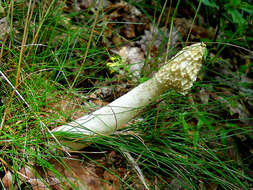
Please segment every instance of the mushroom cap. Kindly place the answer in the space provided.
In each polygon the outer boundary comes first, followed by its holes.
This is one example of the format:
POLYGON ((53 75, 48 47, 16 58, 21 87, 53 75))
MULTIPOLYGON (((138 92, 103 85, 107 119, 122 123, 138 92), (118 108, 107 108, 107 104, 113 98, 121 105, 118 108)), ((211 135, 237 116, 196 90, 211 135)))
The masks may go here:
POLYGON ((156 79, 161 85, 165 90, 168 89, 172 88, 178 92, 184 95, 185 95, 192 86, 197 77, 197 73, 198 73, 200 69, 202 64, 202 60, 205 50, 206 45, 203 43, 197 43, 190 46, 185 47, 179 52, 165 65, 156 73, 154 77, 156 78, 156 79))

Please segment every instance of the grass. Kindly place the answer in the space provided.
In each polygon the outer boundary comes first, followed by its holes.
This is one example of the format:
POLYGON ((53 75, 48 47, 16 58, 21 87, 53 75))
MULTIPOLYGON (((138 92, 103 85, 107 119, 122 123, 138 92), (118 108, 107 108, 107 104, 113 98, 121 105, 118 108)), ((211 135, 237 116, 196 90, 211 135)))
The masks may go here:
MULTIPOLYGON (((61 149, 49 130, 80 116, 85 113, 89 113, 98 108, 89 97, 95 90, 105 86, 113 88, 114 93, 110 99, 116 99, 121 92, 116 90, 116 86, 127 85, 126 91, 139 84, 126 77, 120 77, 110 73, 106 65, 111 55, 110 49, 130 42, 119 31, 124 26, 119 24, 116 28, 108 28, 118 43, 108 43, 113 39, 106 35, 106 15, 111 13, 105 10, 93 13, 91 9, 84 11, 68 11, 63 2, 57 1, 30 2, 30 3, 7 1, 1 5, 6 8, 3 16, 7 16, 9 20, 10 33, 1 40, 0 69, 20 93, 29 106, 25 104, 5 80, 1 79, 1 98, 0 115, 1 125, 0 142, 1 152, 0 156, 1 180, 8 171, 12 172, 13 187, 17 184, 18 189, 31 189, 34 183, 23 179, 20 175, 21 168, 29 165, 36 169, 46 185, 50 184, 42 171, 49 170, 61 180, 65 177, 52 165, 52 160, 57 160, 64 168, 69 167, 62 161, 69 156, 67 152, 61 149), (97 22, 94 21, 97 15, 97 22)), ((116 183, 118 179, 121 189, 139 189, 144 188, 124 151, 129 152, 135 160, 141 170, 150 189, 174 189, 181 186, 182 189, 247 189, 252 188, 253 181, 252 170, 252 157, 251 148, 244 148, 252 144, 252 91, 252 82, 242 80, 243 76, 252 73, 251 63, 247 64, 238 63, 227 57, 237 55, 239 60, 250 60, 233 53, 237 51, 247 55, 242 49, 222 44, 207 43, 209 52, 206 58, 198 79, 189 95, 183 96, 173 91, 166 92, 141 115, 139 120, 135 120, 130 123, 127 129, 109 137, 99 136, 87 138, 80 136, 74 137, 91 145, 79 152, 69 152, 75 159, 92 164, 113 178, 109 180, 103 176, 101 180, 108 185, 113 183, 117 189, 116 183), (118 153, 114 160, 108 153, 118 153), (120 170, 124 171, 124 175, 120 174, 120 170)), ((153 22, 157 24, 162 23, 158 17, 163 17, 160 11, 164 4, 157 1, 154 6, 133 2, 153 22)), ((243 35, 236 31, 233 35, 221 28, 227 36, 220 36, 221 42, 239 45, 247 49, 252 41, 242 41, 243 35)), ((158 54, 145 62, 151 66, 149 73, 153 70, 157 70, 157 64, 152 63, 162 58, 167 59, 165 54, 158 54)), ((76 188, 76 184, 66 179, 62 186, 76 188)), ((199 12, 195 12, 195 16, 198 20, 201 11, 201 7, 199 12)), ((193 8, 197 9, 198 4, 192 3, 193 8)), ((184 5, 177 4, 179 9, 184 5)), ((181 13, 176 9, 175 14, 181 13)), ((201 39, 208 41, 213 39, 201 39)), ((143 78, 147 77, 144 72, 143 78)))

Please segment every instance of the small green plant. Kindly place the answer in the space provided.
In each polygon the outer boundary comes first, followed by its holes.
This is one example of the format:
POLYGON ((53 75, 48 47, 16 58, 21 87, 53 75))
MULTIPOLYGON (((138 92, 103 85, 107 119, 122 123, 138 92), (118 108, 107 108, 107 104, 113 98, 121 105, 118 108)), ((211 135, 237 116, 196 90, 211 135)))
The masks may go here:
POLYGON ((111 74, 114 73, 120 73, 121 69, 123 72, 127 72, 128 74, 129 70, 129 69, 126 64, 122 63, 122 61, 120 57, 118 56, 112 56, 108 59, 110 59, 110 62, 107 62, 106 65, 108 68, 111 74))
POLYGON ((239 0, 202 0, 202 2, 208 9, 207 13, 209 17, 215 15, 216 18, 210 18, 210 20, 216 20, 216 23, 218 26, 215 37, 217 38, 218 33, 221 31, 226 31, 227 33, 227 37, 233 35, 235 39, 234 33, 238 37, 244 35, 247 28, 249 28, 251 23, 249 23, 253 16, 253 5, 248 3, 247 1, 239 0), (231 28, 231 24, 233 25, 232 29, 234 29, 234 30, 232 34, 228 32, 231 28))

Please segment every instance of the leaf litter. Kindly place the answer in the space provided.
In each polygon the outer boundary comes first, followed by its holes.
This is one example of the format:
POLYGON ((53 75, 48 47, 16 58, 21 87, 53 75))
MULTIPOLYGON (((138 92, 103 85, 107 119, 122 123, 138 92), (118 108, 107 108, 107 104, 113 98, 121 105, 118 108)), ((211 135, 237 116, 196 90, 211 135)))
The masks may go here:
MULTIPOLYGON (((109 51, 121 57, 121 64, 125 65, 122 72, 114 73, 113 76, 121 78, 127 77, 128 83, 136 83, 136 79, 140 79, 148 51, 151 50, 151 58, 159 55, 165 52, 167 43, 163 40, 168 38, 168 32, 166 28, 154 27, 142 14, 137 8, 123 1, 112 3, 106 0, 104 3, 104 10, 109 12, 103 17, 106 22, 105 38, 100 42, 108 47, 116 44, 117 48, 109 51), (120 22, 129 23, 118 27, 120 22), (137 37, 140 39, 135 42, 130 41, 137 37)), ((117 157, 118 153, 112 151, 108 153, 109 157, 109 162, 107 156, 97 156, 91 161, 84 162, 82 156, 63 159, 61 163, 55 159, 48 160, 52 167, 56 169, 61 178, 49 170, 39 168, 33 163, 22 168, 19 172, 19 178, 23 181, 31 185, 32 189, 60 189, 71 188, 70 184, 72 184, 80 189, 120 189, 121 185, 119 178, 126 178, 134 173, 129 172, 125 162, 122 156, 117 157), (121 162, 124 163, 122 168, 121 162)), ((252 72, 249 67, 245 73, 241 75, 235 72, 235 68, 230 66, 225 68, 219 67, 221 75, 233 75, 234 78, 227 80, 220 76, 216 76, 217 83, 221 86, 215 86, 215 91, 202 87, 197 87, 195 90, 199 91, 198 96, 193 96, 193 103, 201 101, 204 105, 215 100, 225 105, 228 119, 235 119, 239 125, 252 125, 252 110, 253 105, 252 100, 252 90, 247 86, 252 84, 252 78, 247 74, 252 72), (239 100, 228 100, 226 96, 236 96, 240 93, 243 97, 239 100), (247 82, 246 86, 242 85, 234 86, 233 81, 243 84, 247 82)), ((68 96, 61 96, 58 102, 49 103, 43 110, 44 114, 51 113, 58 115, 58 123, 65 123, 69 118, 74 119, 93 110, 85 106, 80 106, 77 102, 88 102, 97 106, 102 106, 108 104, 111 100, 115 98, 114 91, 119 94, 129 90, 125 85, 121 84, 122 88, 116 90, 111 87, 101 87, 91 93, 83 100, 79 98, 69 99, 68 96), (61 113, 66 114, 63 118, 61 113)), ((195 40, 201 38, 207 38, 212 39, 215 33, 213 28, 210 27, 206 28, 196 24, 191 26, 192 20, 184 18, 176 18, 174 24, 172 35, 171 47, 175 47, 181 38, 186 39, 189 30, 192 26, 191 40, 195 40)), ((78 0, 73 7, 74 1, 67 1, 64 8, 65 14, 75 11, 80 11, 88 9, 92 11, 97 8, 97 1, 93 0, 78 0)), ((6 188, 18 188, 11 171, 7 171, 2 180, 6 188)), ((0 20, 0 26, 1 32, 0 41, 8 34, 9 28, 6 16, 0 20)), ((170 185, 176 189, 182 188, 178 181, 183 180, 179 177, 170 179, 170 185)), ((246 135, 237 135, 238 144, 245 147, 245 142, 251 138, 246 135)), ((67 19, 66 25, 70 25, 74 29, 78 28, 67 19)), ((246 156, 250 156, 250 152, 238 159, 238 163, 246 156)), ((210 184, 210 189, 214 189, 219 188, 214 184, 210 184)), ((236 158, 235 154, 231 147, 231 157, 236 158)), ((191 120, 192 127, 197 122, 191 120)), ((232 138, 228 138, 231 143, 235 142, 232 138)), ((100 86, 107 86, 102 82, 100 86)), ((136 185, 139 189, 144 187, 136 185)), ((65 37, 59 35, 59 39, 65 37)), ((188 132, 193 134, 193 130, 188 132)), ((48 117, 47 114, 42 117, 48 117)), ((149 184, 153 183, 147 180, 149 184)))

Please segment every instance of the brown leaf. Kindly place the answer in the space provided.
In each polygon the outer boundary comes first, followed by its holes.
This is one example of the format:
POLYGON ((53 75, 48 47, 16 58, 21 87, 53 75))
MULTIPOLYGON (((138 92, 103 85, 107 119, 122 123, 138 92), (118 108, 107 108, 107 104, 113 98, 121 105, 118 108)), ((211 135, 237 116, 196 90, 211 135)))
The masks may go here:
POLYGON ((139 48, 138 47, 134 47, 124 46, 117 52, 121 57, 122 61, 122 64, 125 64, 127 68, 129 66, 130 70, 129 68, 130 73, 132 73, 135 78, 139 78, 141 73, 141 71, 144 65, 144 55, 143 51, 139 48))
POLYGON ((175 18, 174 23, 179 33, 181 34, 182 38, 186 38, 191 28, 191 33, 194 37, 198 39, 201 38, 213 38, 215 34, 215 30, 213 28, 209 27, 208 26, 208 31, 205 27, 193 24, 193 27, 192 24, 193 21, 188 19, 182 18, 175 18))
POLYGON ((0 20, 0 40, 3 40, 6 34, 9 33, 10 29, 8 23, 8 19, 9 18, 5 17, 1 19, 0 20))
POLYGON ((13 181, 13 177, 10 171, 8 171, 2 179, 3 185, 4 183, 5 188, 10 189, 12 189, 14 182, 13 181))
POLYGON ((123 29, 125 30, 123 30, 125 35, 126 35, 127 38, 132 38, 136 37, 135 30, 135 25, 131 24, 129 24, 123 29))
POLYGON ((105 180, 105 181, 102 182, 102 187, 103 185, 104 189, 109 190, 116 190, 120 189, 120 182, 118 178, 114 175, 110 173, 107 171, 105 171, 103 175, 105 180))

